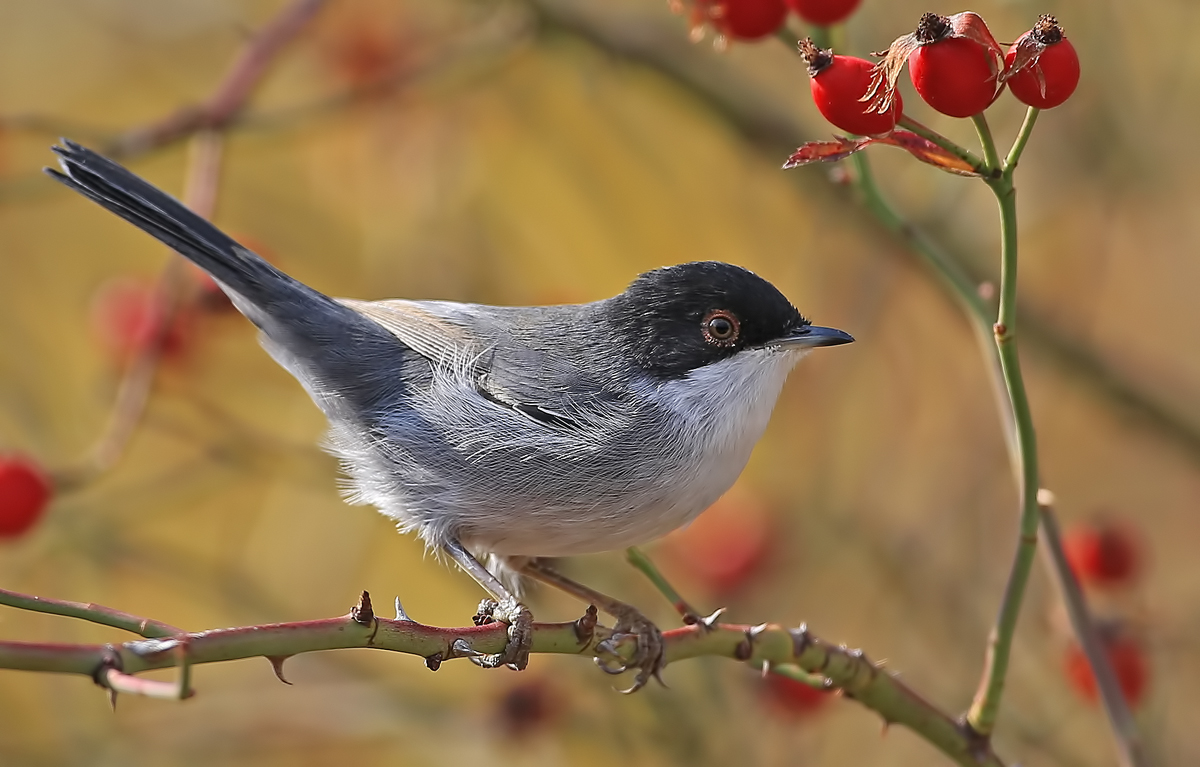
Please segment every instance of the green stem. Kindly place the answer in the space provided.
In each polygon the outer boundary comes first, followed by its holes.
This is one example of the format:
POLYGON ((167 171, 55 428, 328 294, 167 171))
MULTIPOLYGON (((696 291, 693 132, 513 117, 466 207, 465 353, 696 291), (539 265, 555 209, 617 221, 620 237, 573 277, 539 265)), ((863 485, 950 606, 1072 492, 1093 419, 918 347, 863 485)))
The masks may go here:
POLYGON ((1031 412, 1020 367, 1017 345, 1016 309, 1018 256, 1016 194, 1010 174, 1003 173, 995 143, 983 114, 973 117, 991 173, 984 179, 996 197, 1000 211, 1001 225, 1001 269, 1000 302, 994 336, 1005 386, 1007 390, 1015 429, 1016 456, 1019 466, 1020 523, 1018 543, 996 623, 989 640, 984 670, 975 698, 967 715, 967 722, 980 735, 989 736, 993 730, 1004 688, 1014 634, 1036 550, 1039 519, 1037 502, 1038 468, 1035 436, 1031 412))
POLYGON ((662 595, 670 602, 683 618, 684 622, 689 625, 701 622, 703 618, 682 596, 661 573, 649 558, 638 547, 629 547, 626 551, 627 561, 646 576, 662 595))
POLYGON ((983 112, 971 117, 984 150, 984 158, 988 169, 998 173, 1001 169, 1001 163, 996 145, 989 125, 983 112))
POLYGON ((1041 110, 1034 107, 1029 107, 1017 136, 1005 160, 1003 172, 1011 179, 1020 158, 1030 137, 1041 110))
POLYGON ((944 149, 970 165, 976 172, 982 175, 985 169, 984 161, 967 149, 959 145, 948 138, 916 121, 907 116, 902 114, 897 123, 899 127, 904 128, 944 149))
POLYGON ((863 205, 889 230, 898 235, 916 252, 945 284, 967 313, 975 320, 990 328, 991 323, 990 310, 986 302, 980 296, 976 285, 956 261, 921 230, 909 222, 891 206, 878 187, 867 153, 858 151, 848 159, 854 170, 854 181, 863 205))
POLYGON ((75 602, 28 595, 0 589, 0 604, 31 611, 82 619, 98 624, 125 630, 147 638, 165 638, 182 634, 182 630, 161 622, 136 616, 116 610, 91 603, 75 602))

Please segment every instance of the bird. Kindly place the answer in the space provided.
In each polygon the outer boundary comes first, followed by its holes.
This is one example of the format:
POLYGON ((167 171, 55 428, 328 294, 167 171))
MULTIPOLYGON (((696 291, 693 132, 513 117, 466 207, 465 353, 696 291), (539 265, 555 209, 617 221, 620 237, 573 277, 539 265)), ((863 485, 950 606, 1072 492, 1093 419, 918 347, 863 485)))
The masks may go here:
POLYGON ((349 502, 373 506, 436 552, 444 553, 488 592, 475 619, 508 624, 504 651, 472 658, 479 666, 525 668, 530 653, 532 614, 519 598, 522 576, 549 583, 613 616, 612 634, 595 648, 600 667, 612 674, 637 669, 631 692, 658 676, 664 664, 661 631, 636 608, 565 577, 550 563, 551 558, 622 549, 657 539, 693 520, 735 483, 764 431, 790 369, 811 349, 854 341, 846 331, 812 325, 773 284, 740 266, 710 260, 656 268, 636 277, 622 293, 590 303, 528 307, 494 306, 438 300, 332 298, 282 272, 173 197, 120 165, 70 140, 53 147, 61 169, 45 168, 48 175, 158 239, 209 274, 241 313, 257 327, 263 348, 303 386, 330 424, 327 448, 339 459, 350 488, 349 502), (616 648, 632 635, 632 656, 623 661, 616 648))

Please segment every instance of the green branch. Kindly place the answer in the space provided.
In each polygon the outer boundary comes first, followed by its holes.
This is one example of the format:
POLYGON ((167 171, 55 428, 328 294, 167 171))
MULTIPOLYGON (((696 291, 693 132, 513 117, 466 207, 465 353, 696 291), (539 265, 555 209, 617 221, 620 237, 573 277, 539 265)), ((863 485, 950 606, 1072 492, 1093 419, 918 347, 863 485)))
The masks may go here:
POLYGON ((985 117, 981 114, 972 118, 978 131, 989 173, 983 178, 996 197, 1001 218, 1001 273, 999 310, 994 332, 1004 383, 1008 394, 1015 431, 1015 456, 1018 466, 1018 488, 1020 500, 1020 515, 1017 547, 995 625, 989 638, 984 671, 975 697, 966 717, 971 727, 983 736, 991 736, 1004 689, 1014 633, 1035 556, 1039 521, 1037 500, 1038 472, 1036 441, 1031 412, 1020 366, 1017 344, 1016 310, 1018 258, 1016 194, 1010 173, 1005 173, 985 117))

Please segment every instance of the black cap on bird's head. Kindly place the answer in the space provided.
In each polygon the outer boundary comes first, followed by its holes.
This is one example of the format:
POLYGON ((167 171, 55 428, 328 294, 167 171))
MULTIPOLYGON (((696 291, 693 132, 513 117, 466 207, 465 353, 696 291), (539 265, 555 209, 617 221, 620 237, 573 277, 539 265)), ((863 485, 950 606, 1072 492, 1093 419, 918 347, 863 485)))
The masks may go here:
POLYGON ((852 342, 854 338, 840 330, 814 326, 770 283, 746 269, 721 262, 694 262, 652 270, 639 276, 624 292, 609 301, 610 318, 623 330, 635 359, 647 372, 662 378, 679 378, 696 369, 749 349, 778 348, 807 348, 852 342))

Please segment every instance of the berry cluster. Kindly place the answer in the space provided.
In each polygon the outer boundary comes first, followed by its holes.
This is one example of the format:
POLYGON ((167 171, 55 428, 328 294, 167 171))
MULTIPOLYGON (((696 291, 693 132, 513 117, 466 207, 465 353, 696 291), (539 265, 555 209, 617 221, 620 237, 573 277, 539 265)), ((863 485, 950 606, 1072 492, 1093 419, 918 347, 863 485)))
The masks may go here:
POLYGON ((949 17, 926 13, 914 32, 896 39, 876 65, 857 57, 834 55, 831 50, 820 50, 810 39, 800 42, 800 53, 809 67, 812 94, 819 110, 830 123, 850 133, 869 136, 884 135, 893 130, 902 117, 903 106, 896 84, 900 73, 907 64, 914 88, 924 101, 935 110, 952 117, 970 117, 986 110, 1007 86, 1019 101, 1042 110, 1060 105, 1075 91, 1080 75, 1078 55, 1053 16, 1044 16, 1005 51, 991 34, 982 18, 968 11, 949 17))
POLYGON ((693 40, 700 40, 708 26, 715 29, 718 47, 724 46, 727 40, 753 41, 768 37, 783 28, 790 11, 807 23, 816 26, 826 26, 838 23, 849 17, 862 0, 690 0, 670 0, 673 12, 687 15, 693 40))

